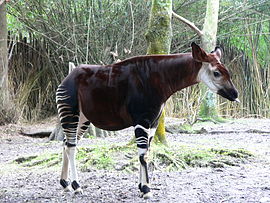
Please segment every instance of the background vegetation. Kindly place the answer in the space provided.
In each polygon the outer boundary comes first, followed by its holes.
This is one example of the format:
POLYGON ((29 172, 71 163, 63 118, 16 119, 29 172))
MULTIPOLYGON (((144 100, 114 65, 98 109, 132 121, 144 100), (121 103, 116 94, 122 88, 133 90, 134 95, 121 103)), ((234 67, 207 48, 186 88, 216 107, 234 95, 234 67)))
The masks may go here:
MULTIPOLYGON (((56 114, 55 99, 55 91, 59 83, 68 74, 68 62, 98 64, 107 64, 133 56, 146 54, 147 46, 145 35, 148 22, 151 1, 143 0, 119 0, 115 1, 103 0, 84 0, 78 1, 64 0, 50 1, 46 0, 40 1, 28 0, 10 1, 8 6, 9 40, 9 75, 11 83, 10 89, 15 100, 17 113, 14 119, 38 120, 56 114)), ((223 61, 230 70, 235 84, 239 90, 241 103, 237 104, 226 101, 219 97, 218 107, 222 115, 233 117, 270 117, 270 91, 270 60, 269 56, 270 36, 270 2, 266 0, 248 0, 244 1, 222 0, 220 6, 218 36, 218 44, 224 49, 224 56, 223 61)), ((168 106, 167 114, 188 119, 189 123, 195 120, 202 97, 199 87, 195 86, 183 90, 173 96, 173 101, 168 106)), ((201 29, 203 22, 206 2, 203 0, 173 1, 173 11, 188 19, 201 29)), ((171 53, 185 52, 190 51, 190 45, 193 40, 200 43, 198 37, 189 28, 173 19, 173 35, 171 49, 171 53)))

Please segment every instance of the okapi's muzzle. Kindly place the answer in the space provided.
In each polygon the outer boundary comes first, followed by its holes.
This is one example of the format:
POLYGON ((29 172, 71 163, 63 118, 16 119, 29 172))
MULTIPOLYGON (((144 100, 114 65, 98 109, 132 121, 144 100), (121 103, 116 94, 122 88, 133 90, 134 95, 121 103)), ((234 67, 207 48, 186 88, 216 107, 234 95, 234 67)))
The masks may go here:
POLYGON ((241 102, 240 101, 238 98, 238 91, 234 88, 232 88, 228 89, 225 88, 218 90, 217 94, 218 94, 223 97, 231 101, 241 102))

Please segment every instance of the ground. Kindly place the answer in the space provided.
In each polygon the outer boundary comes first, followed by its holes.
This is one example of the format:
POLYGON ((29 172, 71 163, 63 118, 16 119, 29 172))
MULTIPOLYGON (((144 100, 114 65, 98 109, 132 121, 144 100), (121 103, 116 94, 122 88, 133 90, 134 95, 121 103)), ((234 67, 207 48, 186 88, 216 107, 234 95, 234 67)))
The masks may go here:
MULTIPOLYGON (((137 187, 138 183, 138 172, 129 173, 122 171, 93 170, 79 171, 80 182, 84 190, 83 196, 75 196, 71 193, 63 193, 59 184, 60 168, 59 164, 54 167, 26 167, 15 163, 14 160, 24 157, 46 153, 61 153, 61 142, 48 142, 46 138, 34 138, 23 136, 18 133, 19 125, 9 125, 0 127, 0 179, 1 186, 0 191, 0 202, 120 202, 160 202, 164 203, 185 202, 189 203, 204 202, 210 203, 223 202, 262 202, 270 202, 270 119, 240 119, 221 124, 216 124, 210 123, 197 125, 198 130, 203 128, 202 133, 191 134, 179 133, 175 133, 168 135, 168 141, 173 144, 177 142, 188 145, 204 146, 216 148, 235 149, 244 149, 252 153, 253 157, 234 166, 216 167, 195 167, 197 168, 188 167, 180 171, 169 172, 156 170, 150 171, 151 183, 153 194, 152 199, 147 201, 140 198, 137 187)), ((126 136, 120 134, 105 138, 95 139, 83 139, 80 145, 87 146, 98 142, 109 143, 128 142, 132 137, 132 135, 126 136)), ((38 124, 37 128, 42 127, 38 124)))

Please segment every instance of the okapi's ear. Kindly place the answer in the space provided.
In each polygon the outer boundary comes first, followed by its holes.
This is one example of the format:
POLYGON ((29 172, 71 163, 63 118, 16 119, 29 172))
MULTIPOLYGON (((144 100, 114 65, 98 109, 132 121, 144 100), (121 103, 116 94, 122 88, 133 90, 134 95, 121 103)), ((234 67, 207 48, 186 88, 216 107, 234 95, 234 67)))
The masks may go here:
POLYGON ((218 58, 220 61, 222 54, 222 49, 221 48, 217 46, 216 48, 215 46, 215 50, 210 53, 214 53, 218 58))
POLYGON ((192 55, 195 61, 202 62, 209 62, 207 53, 195 43, 193 41, 191 45, 192 49, 192 55))

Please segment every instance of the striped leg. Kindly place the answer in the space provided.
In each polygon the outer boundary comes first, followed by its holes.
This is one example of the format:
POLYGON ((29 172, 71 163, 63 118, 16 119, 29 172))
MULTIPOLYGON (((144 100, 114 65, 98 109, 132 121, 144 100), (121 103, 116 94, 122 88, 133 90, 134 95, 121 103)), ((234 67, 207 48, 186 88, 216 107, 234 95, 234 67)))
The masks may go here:
MULTIPOLYGON (((74 190, 74 185, 78 185, 79 184, 75 182, 73 182, 77 180, 77 173, 75 163, 76 150, 77 140, 76 132, 78 123, 78 116, 74 115, 69 117, 65 117, 64 119, 60 119, 66 139, 65 140, 63 150, 63 163, 61 176, 60 183, 64 188, 64 191, 70 191, 70 188, 68 180, 69 180, 69 170, 71 170, 71 176, 72 186, 74 190)), ((79 188, 78 186, 76 189, 79 188)))
POLYGON ((74 97, 68 94, 68 92, 65 87, 59 86, 57 90, 56 97, 58 112, 61 124, 63 128, 65 135, 65 141, 63 151, 63 163, 61 176, 60 183, 63 187, 65 192, 70 190, 69 181, 69 168, 71 171, 71 181, 72 181, 71 185, 75 192, 76 193, 81 193, 80 187, 77 181, 77 172, 75 162, 76 151, 77 139, 77 132, 79 120, 79 112, 78 108, 74 107, 74 97))
POLYGON ((80 110, 80 115, 79 120, 77 132, 77 138, 79 141, 88 128, 90 124, 89 120, 85 117, 83 113, 80 110))
POLYGON ((68 156, 66 150, 67 150, 67 146, 64 145, 63 148, 63 158, 62 171, 61 176, 60 183, 64 189, 64 192, 68 192, 72 190, 71 189, 68 179, 69 179, 69 173, 68 175, 69 169, 69 161, 68 156))
MULTIPOLYGON (((76 166, 76 147, 70 147, 69 150, 68 154, 70 163, 71 175, 72 184, 71 185, 75 192, 75 194, 82 194, 83 192, 78 182, 78 178, 76 166)), ((78 126, 76 136, 77 134, 77 140, 79 140, 85 132, 87 129, 90 123, 80 111, 80 114, 78 126)))
POLYGON ((147 166, 147 155, 153 135, 154 129, 147 129, 140 125, 136 125, 135 128, 135 133, 136 141, 138 149, 138 152, 140 164, 140 180, 139 187, 141 194, 141 196, 145 199, 149 199, 151 196, 149 178, 147 166))
MULTIPOLYGON (((70 134, 66 133, 67 138, 66 145, 68 145, 64 147, 64 156, 62 173, 60 183, 66 183, 64 182, 67 178, 67 175, 69 171, 69 167, 68 167, 70 164, 71 180, 71 185, 76 195, 77 194, 82 194, 83 192, 78 182, 78 178, 76 164, 76 142, 73 143, 75 144, 71 144, 71 142, 76 140, 69 140, 67 135, 69 135, 70 134)), ((90 123, 88 120, 84 119, 85 117, 80 116, 78 124, 77 131, 75 134, 77 140, 82 136, 87 129, 90 123)), ((69 190, 69 185, 67 184, 65 185, 61 184, 64 188, 68 188, 69 190)))
POLYGON ((67 147, 67 151, 65 152, 67 152, 70 164, 71 178, 71 185, 76 195, 77 194, 82 194, 83 192, 78 182, 78 178, 76 166, 76 146, 72 147, 67 147))

